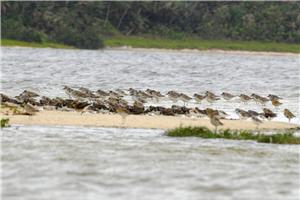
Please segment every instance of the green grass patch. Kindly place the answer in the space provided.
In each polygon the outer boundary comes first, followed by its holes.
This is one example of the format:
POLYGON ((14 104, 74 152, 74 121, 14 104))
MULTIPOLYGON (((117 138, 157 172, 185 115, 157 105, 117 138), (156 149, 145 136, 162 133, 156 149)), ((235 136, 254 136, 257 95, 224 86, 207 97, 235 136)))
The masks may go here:
POLYGON ((14 46, 27 47, 44 48, 53 48, 70 49, 74 49, 74 47, 66 45, 50 42, 44 42, 40 43, 32 42, 27 42, 15 40, 5 39, 1 39, 1 46, 14 46))
POLYGON ((188 38, 184 39, 176 40, 157 38, 141 37, 136 37, 130 36, 132 37, 115 37, 105 40, 105 45, 110 47, 129 46, 139 48, 149 48, 172 49, 188 49, 209 50, 213 49, 228 50, 254 51, 277 52, 283 52, 300 53, 300 45, 296 44, 279 43, 269 42, 247 41, 241 41, 219 40, 204 40, 192 38, 188 38))
POLYGON ((248 131, 237 131, 225 130, 221 130, 217 133, 212 132, 212 131, 205 127, 179 127, 181 128, 177 128, 170 130, 169 129, 166 133, 167 136, 174 137, 198 137, 212 139, 218 138, 236 140, 252 140, 256 141, 260 143, 286 144, 300 144, 300 137, 297 137, 292 134, 294 133, 289 132, 272 134, 272 135, 261 134, 256 134, 252 132, 248 131))
POLYGON ((1 128, 9 127, 10 126, 9 123, 9 118, 2 118, 0 122, 1 128))
MULTIPOLYGON (((158 38, 150 37, 143 37, 131 36, 129 37, 120 36, 116 37, 110 38, 104 41, 105 46, 114 47, 129 46, 137 48, 149 48, 168 49, 172 49, 176 50, 185 49, 212 50, 212 49, 229 50, 252 51, 277 52, 281 52, 300 53, 300 45, 296 44, 278 43, 269 42, 247 41, 241 41, 219 40, 204 40, 192 38, 180 39, 175 40, 169 39, 158 38)), ((54 48, 71 49, 76 48, 71 46, 50 42, 44 42, 40 43, 32 42, 28 42, 6 39, 1 39, 1 46, 18 46, 25 47, 48 48, 54 48)))

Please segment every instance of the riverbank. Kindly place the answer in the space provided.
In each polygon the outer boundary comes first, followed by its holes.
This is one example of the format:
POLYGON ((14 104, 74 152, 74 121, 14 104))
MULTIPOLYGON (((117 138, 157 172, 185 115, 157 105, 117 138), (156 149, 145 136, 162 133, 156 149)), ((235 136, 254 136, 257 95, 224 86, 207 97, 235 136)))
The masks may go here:
MULTIPOLYGON (((198 118, 198 119, 186 117, 175 116, 169 116, 129 115, 127 116, 124 124, 121 116, 117 114, 99 114, 85 113, 81 114, 77 112, 55 111, 41 111, 32 116, 20 115, 8 115, 0 114, 1 118, 9 118, 9 123, 12 125, 18 124, 29 125, 59 125, 82 126, 107 127, 139 128, 154 129, 161 129, 166 130, 176 128, 180 126, 189 126, 193 127, 198 126, 203 126, 213 130, 215 129, 210 123, 209 119, 203 118, 198 118)), ((220 126, 219 129, 244 130, 257 130, 255 125, 252 121, 238 120, 222 120, 225 126, 220 126)), ((265 121, 258 127, 261 130, 275 130, 298 129, 298 125, 283 122, 265 121)))
MULTIPOLYGON (((121 49, 147 49, 157 51, 157 50, 182 51, 202 51, 217 52, 250 53, 284 54, 288 53, 292 54, 296 54, 300 53, 299 45, 294 44, 278 43, 265 42, 249 41, 236 41, 214 40, 185 39, 179 40, 174 40, 158 38, 129 37, 114 37, 104 41, 106 48, 121 49)), ((18 46, 23 47, 46 48, 76 49, 74 47, 62 44, 45 42, 41 43, 36 43, 13 40, 1 39, 1 46, 18 46)))
POLYGON ((32 42, 28 42, 15 40, 5 39, 1 39, 1 46, 16 47, 14 46, 21 47, 25 47, 42 48, 50 48, 67 49, 75 49, 75 47, 70 46, 62 44, 51 42, 44 42, 40 43, 32 42))
POLYGON ((218 40, 203 40, 190 38, 178 40, 174 40, 158 38, 129 37, 118 37, 105 40, 105 45, 108 47, 125 47, 138 48, 157 49, 180 50, 187 50, 185 49, 193 50, 198 50, 205 51, 210 50, 217 51, 215 50, 228 51, 235 51, 258 52, 273 52, 300 53, 300 49, 299 45, 294 44, 280 43, 267 42, 249 41, 240 41, 218 40))

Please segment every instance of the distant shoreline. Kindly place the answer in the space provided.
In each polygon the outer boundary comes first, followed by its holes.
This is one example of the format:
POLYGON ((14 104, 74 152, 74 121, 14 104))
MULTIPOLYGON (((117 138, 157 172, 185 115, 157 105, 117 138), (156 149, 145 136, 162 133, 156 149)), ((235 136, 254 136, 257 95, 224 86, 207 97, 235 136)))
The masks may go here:
POLYGON ((213 53, 232 54, 252 55, 265 55, 284 56, 299 56, 300 54, 300 53, 284 52, 276 52, 256 51, 248 51, 232 50, 212 49, 207 50, 191 49, 173 49, 153 48, 142 48, 127 46, 122 46, 118 47, 107 47, 104 49, 111 50, 118 50, 123 51, 121 50, 134 51, 140 51, 157 52, 161 52, 180 53, 213 53))
POLYGON ((206 51, 233 52, 270 53, 283 53, 298 54, 300 53, 300 49, 299 45, 295 44, 279 43, 270 42, 248 41, 241 41, 219 40, 204 40, 192 38, 188 38, 179 40, 174 40, 159 38, 154 38, 136 37, 132 36, 130 37, 116 37, 109 39, 105 40, 105 46, 112 48, 125 48, 150 49, 155 50, 157 49, 175 51, 184 51, 201 52, 206 51))
POLYGON ((35 43, 37 42, 28 42, 16 40, 5 39, 1 39, 1 47, 23 47, 40 48, 47 48, 64 49, 75 49, 75 47, 70 46, 62 44, 51 42, 35 43))
MULTIPOLYGON (((236 41, 203 41, 194 39, 186 40, 151 39, 132 37, 126 38, 112 38, 105 41, 106 47, 103 49, 124 50, 151 51, 185 52, 190 53, 194 53, 203 52, 244 54, 267 55, 300 55, 300 49, 297 45, 293 44, 277 43, 262 43, 258 42, 236 41)), ((74 47, 62 44, 49 42, 40 43, 28 42, 13 40, 1 39, 1 46, 6 47, 21 47, 44 48, 72 49, 77 49, 74 47)))

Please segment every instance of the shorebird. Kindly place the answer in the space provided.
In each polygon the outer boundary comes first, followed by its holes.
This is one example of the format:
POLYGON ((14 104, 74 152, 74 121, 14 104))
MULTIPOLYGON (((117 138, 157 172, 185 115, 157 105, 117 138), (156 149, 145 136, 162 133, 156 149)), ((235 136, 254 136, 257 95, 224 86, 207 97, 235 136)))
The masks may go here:
POLYGON ((217 97, 218 96, 213 93, 209 91, 206 91, 205 94, 207 96, 217 97))
POLYGON ((215 95, 213 93, 213 95, 209 93, 207 93, 206 96, 206 100, 210 103, 212 103, 220 99, 221 98, 219 98, 215 95))
POLYGON ((72 95, 73 89, 67 86, 64 86, 63 89, 65 92, 69 97, 70 100, 72 95))
POLYGON ((160 111, 161 114, 164 115, 171 116, 175 116, 175 113, 174 113, 172 108, 162 108, 160 111))
POLYGON ((148 89, 145 90, 145 93, 151 96, 157 94, 158 92, 154 90, 148 88, 148 89))
POLYGON ((145 99, 150 98, 152 98, 152 96, 143 91, 138 91, 137 96, 141 97, 145 99))
POLYGON ((273 106, 276 108, 277 108, 281 105, 282 105, 281 101, 280 103, 279 100, 275 99, 272 99, 271 101, 273 106))
POLYGON ((252 98, 247 95, 243 94, 242 94, 238 97, 240 97, 241 101, 245 103, 252 99, 252 98))
POLYGON ((188 111, 187 116, 192 118, 200 116, 200 114, 196 108, 190 108, 188 111))
POLYGON ((237 108, 235 111, 238 116, 242 119, 247 119, 252 116, 246 111, 241 109, 239 109, 237 108))
POLYGON ((197 107, 195 107, 195 110, 198 112, 201 117, 205 115, 206 115, 206 110, 202 110, 197 107))
POLYGON ((183 106, 172 105, 171 109, 172 109, 175 114, 181 114, 186 115, 184 114, 189 114, 189 113, 191 109, 192 108, 187 108, 183 106))
POLYGON ((18 100, 10 97, 2 93, 0 93, 0 101, 1 103, 6 102, 8 102, 16 104, 20 104, 22 103, 18 100))
POLYGON ((296 116, 289 110, 288 109, 284 109, 284 115, 287 119, 288 118, 290 124, 290 120, 296 116))
POLYGON ((42 96, 40 100, 40 104, 43 106, 48 105, 50 105, 51 101, 52 100, 48 97, 44 96, 42 96))
POLYGON ((187 95, 183 93, 180 93, 179 98, 181 100, 184 102, 184 107, 186 103, 192 99, 192 98, 187 95))
POLYGON ((180 94, 174 91, 169 91, 167 94, 170 100, 172 100, 174 103, 177 102, 180 95, 180 94))
POLYGON ((64 89, 66 93, 69 97, 71 100, 71 97, 77 98, 78 99, 90 97, 88 95, 81 91, 73 89, 67 86, 63 86, 65 87, 62 89, 64 89))
POLYGON ((282 99, 282 98, 276 95, 269 94, 268 96, 271 101, 273 100, 277 100, 282 99))
POLYGON ((140 107, 144 107, 143 103, 140 101, 135 101, 133 104, 133 106, 140 107))
POLYGON ((75 111, 79 112, 83 112, 81 111, 86 107, 90 105, 89 103, 85 101, 75 100, 71 102, 70 107, 74 109, 75 109, 75 111))
POLYGON ((210 121, 213 126, 215 126, 215 133, 217 133, 217 128, 218 126, 222 126, 223 124, 216 116, 212 116, 211 118, 210 116, 210 121))
POLYGON ((134 100, 137 101, 144 103, 147 103, 147 100, 145 98, 138 96, 139 97, 135 97, 134 100))
POLYGON ((263 108, 263 116, 269 120, 270 120, 278 115, 275 114, 277 113, 275 113, 269 109, 265 108, 263 108))
POLYGON ((267 98, 263 97, 259 97, 255 100, 258 100, 256 101, 262 105, 264 105, 270 100, 267 98))
POLYGON ((205 110, 205 114, 210 118, 215 117, 213 116, 218 116, 219 112, 218 114, 218 111, 210 108, 206 108, 205 110))
POLYGON ((130 88, 128 90, 130 95, 132 96, 137 94, 138 91, 136 89, 130 88))
POLYGON ((100 89, 96 91, 96 93, 103 97, 109 96, 110 95, 106 92, 100 89))
POLYGON ((34 104, 34 100, 35 101, 33 98, 40 96, 36 93, 26 90, 24 90, 21 94, 15 97, 18 100, 22 102, 28 103, 29 102, 34 104))
POLYGON ((121 95, 124 96, 128 95, 124 92, 124 91, 120 89, 116 89, 115 91, 121 95))
POLYGON ((134 114, 144 114, 144 110, 145 111, 143 103, 138 101, 135 101, 132 106, 128 106, 130 107, 128 108, 131 113, 134 114))
POLYGON ((229 93, 224 92, 220 95, 226 100, 230 100, 236 96, 229 93))
POLYGON ((109 96, 112 97, 119 98, 124 96, 118 93, 113 91, 109 91, 109 96))
POLYGON ((263 121, 259 119, 259 118, 255 116, 251 116, 251 120, 256 124, 256 129, 258 129, 259 124, 263 123, 263 121))
POLYGON ((193 96, 196 101, 196 102, 200 103, 204 98, 205 100, 205 96, 195 93, 193 96))
POLYGON ((99 97, 95 95, 93 91, 92 91, 87 88, 81 87, 77 89, 81 90, 79 91, 85 94, 85 96, 89 97, 90 98, 95 98, 99 97))
POLYGON ((260 116, 260 113, 257 112, 252 110, 248 110, 248 112, 250 115, 255 117, 260 116))
POLYGON ((40 96, 36 93, 31 91, 25 90, 19 95, 22 96, 27 96, 28 98, 32 98, 40 96))
POLYGON ((220 119, 224 119, 229 115, 227 113, 222 110, 217 110, 218 112, 219 117, 220 115, 220 119))
POLYGON ((165 96, 161 94, 160 91, 157 91, 153 90, 153 93, 157 96, 161 98, 165 96))
POLYGON ((158 101, 159 103, 159 99, 165 96, 163 95, 158 91, 150 89, 146 89, 145 93, 150 96, 151 99, 155 99, 157 103, 158 101))
POLYGON ((27 102, 24 106, 25 114, 28 115, 34 115, 40 110, 37 109, 32 105, 28 103, 27 102))
POLYGON ((265 105, 265 102, 266 104, 269 100, 269 99, 258 95, 253 93, 252 95, 251 93, 251 97, 257 102, 255 103, 261 103, 259 104, 265 105))
POLYGON ((127 115, 128 117, 129 112, 127 108, 123 106, 119 105, 117 105, 115 109, 118 114, 122 117, 122 125, 124 125, 126 120, 127 115))
POLYGON ((88 105, 86 106, 82 109, 81 110, 80 112, 82 116, 83 113, 86 113, 91 112, 96 113, 97 109, 94 105, 90 104, 92 105, 88 105))

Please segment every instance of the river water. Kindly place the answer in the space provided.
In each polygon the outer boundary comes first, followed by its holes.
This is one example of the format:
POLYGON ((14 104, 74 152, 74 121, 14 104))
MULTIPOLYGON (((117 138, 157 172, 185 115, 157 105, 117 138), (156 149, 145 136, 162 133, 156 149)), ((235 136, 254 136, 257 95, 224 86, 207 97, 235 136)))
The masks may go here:
MULTIPOLYGON (((249 141, 207 140, 196 138, 170 138, 165 136, 162 130, 92 128, 82 127, 12 126, 1 131, 2 144, 2 199, 9 199, 263 199, 299 199, 300 178, 299 147, 294 145, 283 145, 261 144, 249 141)), ((288 108, 298 116, 292 122, 300 124, 299 114, 299 55, 256 55, 232 53, 152 51, 132 50, 107 50, 99 51, 17 48, 2 48, 1 91, 10 95, 16 95, 26 89, 34 90, 43 95, 52 96, 65 96, 62 89, 63 85, 87 87, 94 90, 99 89, 109 90, 118 88, 127 89, 131 87, 138 89, 152 88, 164 92, 175 90, 191 95, 196 92, 201 93, 209 90, 219 94, 223 91, 239 94, 241 93, 250 94, 254 92, 261 95, 274 94, 283 97, 283 106, 276 111, 280 115, 274 120, 287 121, 282 114, 283 108, 288 108)), ((235 107, 260 111, 261 107, 254 103, 242 104, 237 99, 230 102, 220 101, 212 105, 205 103, 196 106, 205 108, 209 106, 222 109, 234 116, 235 107)), ((164 101, 163 105, 170 106, 172 102, 164 101)), ((274 110, 270 104, 265 106, 274 110)), ((195 106, 194 101, 188 106, 195 106)))

